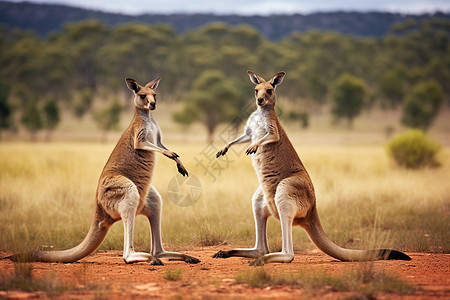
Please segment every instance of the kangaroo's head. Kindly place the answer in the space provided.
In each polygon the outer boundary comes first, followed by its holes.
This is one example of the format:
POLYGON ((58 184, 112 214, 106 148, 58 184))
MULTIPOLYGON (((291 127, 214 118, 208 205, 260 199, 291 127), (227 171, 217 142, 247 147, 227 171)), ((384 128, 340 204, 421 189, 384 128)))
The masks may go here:
POLYGON ((145 110, 154 110, 156 107, 156 94, 155 90, 158 86, 160 79, 158 76, 158 78, 148 83, 144 86, 139 85, 136 80, 129 78, 125 79, 127 85, 129 89, 133 91, 135 96, 134 101, 135 107, 145 110))
POLYGON ((255 94, 256 104, 260 107, 273 107, 276 102, 276 97, 275 90, 277 85, 281 84, 285 75, 285 72, 280 72, 273 76, 271 80, 267 82, 261 77, 257 75, 251 71, 247 71, 251 81, 255 84, 255 94))

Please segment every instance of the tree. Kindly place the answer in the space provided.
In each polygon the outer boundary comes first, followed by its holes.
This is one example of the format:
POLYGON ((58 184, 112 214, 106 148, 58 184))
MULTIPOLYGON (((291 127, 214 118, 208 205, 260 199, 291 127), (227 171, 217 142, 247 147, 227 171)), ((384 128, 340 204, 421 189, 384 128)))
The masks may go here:
POLYGON ((427 130, 430 126, 437 115, 442 105, 443 99, 443 91, 439 84, 432 80, 420 82, 413 87, 407 98, 403 108, 403 113, 401 121, 405 126, 418 129, 427 130))
POLYGON ((108 64, 108 62, 99 50, 104 46, 110 34, 110 30, 103 24, 96 20, 87 20, 75 23, 66 23, 59 38, 54 41, 60 45, 64 45, 67 53, 66 60, 70 65, 69 69, 71 73, 66 75, 71 82, 71 88, 88 88, 95 92, 98 87, 98 77, 103 66, 108 64))
POLYGON ((79 119, 81 119, 91 107, 93 99, 93 93, 90 89, 86 88, 80 92, 78 97, 73 106, 75 116, 79 119))
POLYGON ((93 117, 99 128, 103 130, 103 134, 102 141, 105 142, 107 141, 107 134, 109 131, 118 127, 120 120, 120 115, 123 109, 122 106, 116 98, 111 105, 102 110, 93 113, 93 117))
POLYGON ((51 139, 51 134, 52 132, 60 122, 60 113, 59 108, 55 99, 56 98, 49 98, 45 103, 43 107, 44 123, 44 128, 47 129, 47 140, 50 141, 51 139))
POLYGON ((338 122, 342 118, 347 119, 349 127, 352 127, 354 118, 360 114, 364 104, 367 91, 367 87, 364 81, 361 79, 348 74, 343 74, 335 81, 332 99, 332 114, 338 122))
MULTIPOLYGON (((163 93, 166 86, 173 88, 173 82, 169 82, 170 76, 170 67, 177 67, 171 63, 169 57, 173 48, 179 51, 174 45, 176 37, 176 32, 169 25, 159 24, 151 26, 144 24, 133 24, 128 23, 118 26, 112 31, 109 40, 101 50, 100 54, 108 63, 103 65, 104 71, 111 75, 106 78, 107 84, 114 90, 125 90, 123 83, 123 76, 131 76, 134 78, 154 78, 159 75, 163 75, 165 84, 161 87, 163 93)), ((125 101, 125 107, 131 108, 133 102, 125 101)))
POLYGON ((299 122, 302 128, 306 129, 309 125, 309 114, 306 112, 302 112, 291 110, 286 115, 285 119, 289 122, 299 122))
POLYGON ((43 122, 41 117, 41 113, 37 105, 37 101, 33 99, 29 100, 28 100, 21 119, 22 123, 25 127, 30 133, 30 138, 32 141, 36 141, 37 136, 36 136, 38 131, 43 128, 43 122))
POLYGON ((382 98, 382 106, 388 109, 394 109, 398 107, 402 103, 404 96, 404 82, 401 70, 390 70, 383 75, 378 84, 378 88, 380 95, 382 98))
POLYGON ((218 124, 230 120, 237 115, 239 95, 235 88, 233 83, 226 79, 225 75, 220 70, 206 70, 195 80, 193 89, 188 95, 186 99, 185 107, 174 115, 176 121, 188 124, 196 121, 200 121, 206 126, 208 134, 207 141, 212 142, 215 129, 218 124))
POLYGON ((8 100, 9 93, 7 87, 3 85, 0 85, 0 140, 1 138, 1 131, 5 129, 9 129, 13 124, 12 114, 13 112, 12 107, 8 100))

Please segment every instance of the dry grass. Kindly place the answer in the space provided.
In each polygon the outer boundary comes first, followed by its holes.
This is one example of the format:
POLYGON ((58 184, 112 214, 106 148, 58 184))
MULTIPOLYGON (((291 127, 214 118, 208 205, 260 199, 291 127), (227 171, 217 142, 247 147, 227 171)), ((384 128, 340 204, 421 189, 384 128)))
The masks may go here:
POLYGON ((163 277, 165 279, 171 281, 177 281, 181 279, 182 271, 181 269, 177 269, 173 270, 168 269, 164 272, 163 277))
MULTIPOLYGON (((57 277, 56 273, 52 272, 47 272, 42 276, 35 276, 33 265, 25 263, 15 263, 13 272, 11 274, 5 273, 0 274, 0 291, 14 291, 18 290, 30 292, 44 291, 46 296, 53 297, 59 296, 67 291, 80 291, 84 292, 89 291, 94 292, 95 299, 110 299, 109 290, 110 292, 110 285, 100 285, 89 279, 90 275, 84 270, 77 272, 75 281, 69 282, 63 282, 63 279, 57 277)), ((38 298, 43 297, 40 294, 38 298)))
POLYGON ((412 292, 414 288, 397 277, 379 271, 375 271, 371 265, 365 263, 361 263, 356 271, 348 272, 339 276, 331 275, 325 272, 305 272, 269 274, 264 268, 259 268, 238 274, 235 279, 236 283, 241 283, 246 284, 252 287, 257 287, 261 288, 267 286, 292 285, 300 286, 308 292, 321 293, 325 293, 331 291, 352 292, 356 292, 359 299, 376 299, 376 295, 381 292, 396 293, 407 293, 412 292))
POLYGON ((61 294, 69 288, 63 285, 54 278, 54 276, 49 275, 39 279, 34 278, 32 273, 33 267, 28 264, 18 263, 14 265, 14 272, 10 276, 3 274, 0 275, 0 290, 10 290, 37 291, 44 291, 50 296, 56 296, 61 294))
MULTIPOLYGON (((296 148, 315 183, 319 211, 325 231, 338 244, 352 248, 386 247, 409 251, 450 252, 450 234, 447 229, 450 212, 450 184, 450 158, 448 149, 443 150, 440 159, 442 165, 438 168, 414 171, 397 168, 389 161, 383 148, 374 146, 334 146, 330 147, 304 146, 297 144, 296 148)), ((70 247, 80 242, 87 232, 93 212, 95 192, 98 178, 114 144, 80 143, 52 143, 48 144, 0 143, 0 233, 0 251, 15 251, 42 248, 53 249, 70 247)), ((167 248, 230 243, 250 247, 254 242, 254 225, 250 199, 258 184, 249 158, 241 153, 228 153, 228 161, 217 162, 213 157, 215 149, 200 143, 165 144, 179 154, 190 174, 198 177, 202 186, 202 198, 192 206, 180 207, 168 201, 168 183, 176 174, 176 168, 173 162, 162 156, 158 156, 158 164, 153 183, 163 197, 164 203, 162 222, 163 240, 167 248)), ((138 217, 135 237, 137 250, 149 251, 150 246, 149 224, 145 218, 138 217)), ((112 228, 101 248, 106 249, 123 249, 123 226, 119 221, 112 228)), ((271 249, 276 251, 281 245, 281 235, 278 221, 270 218, 268 230, 271 249)), ((297 250, 314 248, 301 227, 294 229, 294 243, 297 250)))

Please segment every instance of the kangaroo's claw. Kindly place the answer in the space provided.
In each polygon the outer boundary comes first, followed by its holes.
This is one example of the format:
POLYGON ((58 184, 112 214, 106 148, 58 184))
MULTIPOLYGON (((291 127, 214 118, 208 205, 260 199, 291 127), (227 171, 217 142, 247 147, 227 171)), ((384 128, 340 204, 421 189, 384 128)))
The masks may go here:
POLYGON ((216 158, 221 157, 219 156, 224 156, 227 152, 228 151, 228 147, 225 147, 216 154, 216 158))
POLYGON ((189 176, 189 175, 187 171, 184 167, 183 165, 177 164, 177 168, 179 173, 184 176, 189 176))
POLYGON ((228 258, 231 256, 229 255, 228 255, 227 251, 219 250, 221 251, 219 251, 212 256, 214 258, 228 258))

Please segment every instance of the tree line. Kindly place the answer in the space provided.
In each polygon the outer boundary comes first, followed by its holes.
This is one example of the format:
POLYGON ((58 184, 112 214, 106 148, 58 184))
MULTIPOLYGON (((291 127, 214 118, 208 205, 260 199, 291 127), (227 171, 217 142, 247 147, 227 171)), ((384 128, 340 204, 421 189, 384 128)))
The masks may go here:
POLYGON ((407 19, 413 19, 419 22, 423 20, 435 17, 450 20, 450 13, 441 12, 418 14, 405 14, 385 12, 360 12, 342 11, 322 12, 303 14, 274 14, 262 16, 258 15, 218 15, 211 13, 202 13, 188 14, 184 13, 166 14, 147 13, 138 15, 132 15, 117 13, 112 13, 69 6, 62 4, 50 4, 40 3, 0 1, 0 24, 6 24, 10 27, 26 29, 31 29, 39 35, 44 37, 52 32, 59 31, 66 22, 77 22, 89 19, 96 19, 109 26, 115 26, 125 23, 157 24, 162 23, 170 24, 177 33, 184 33, 212 22, 224 22, 231 25, 248 24, 254 27, 265 37, 271 40, 276 41, 295 31, 307 32, 312 29, 318 29, 324 31, 332 31, 359 36, 384 37, 394 23, 401 22, 407 19))
POLYGON ((223 23, 212 23, 180 35, 168 24, 149 25, 129 23, 110 28, 96 19, 68 24, 61 31, 42 38, 28 31, 2 27, 0 38, 0 129, 10 129, 17 119, 31 132, 45 128, 51 131, 59 123, 59 109, 71 109, 76 116, 93 113, 92 99, 104 99, 105 109, 94 113, 100 127, 106 131, 115 125, 122 109, 130 108, 129 99, 129 94, 123 82, 123 77, 130 76, 143 83, 161 75, 163 79, 159 88, 161 95, 168 101, 188 103, 173 115, 175 120, 186 125, 199 120, 206 126, 211 136, 219 123, 229 120, 245 107, 252 87, 244 73, 248 68, 265 77, 283 69, 288 74, 283 85, 283 95, 288 98, 294 109, 285 115, 307 124, 308 113, 316 107, 327 105, 336 120, 344 119, 351 125, 362 109, 379 106, 384 109, 403 109, 402 123, 413 128, 427 129, 443 104, 450 102, 450 21, 442 19, 430 19, 419 22, 411 19, 394 25, 388 35, 382 39, 357 37, 330 32, 312 31, 305 33, 295 32, 276 42, 266 39, 254 28, 246 24, 233 26, 223 23), (41 111, 41 121, 31 116, 33 111, 41 111))

